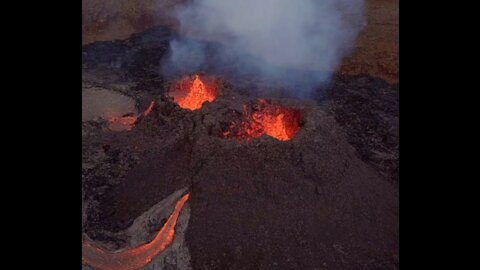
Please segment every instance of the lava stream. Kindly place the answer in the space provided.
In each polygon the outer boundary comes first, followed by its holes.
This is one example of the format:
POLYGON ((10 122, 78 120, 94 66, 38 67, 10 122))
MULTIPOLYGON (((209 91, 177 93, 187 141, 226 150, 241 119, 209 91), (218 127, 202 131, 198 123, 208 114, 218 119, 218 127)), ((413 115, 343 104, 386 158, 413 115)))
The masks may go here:
POLYGON ((173 241, 175 230, 175 226, 180 213, 185 203, 189 199, 189 194, 186 194, 178 201, 173 212, 168 219, 155 238, 149 243, 130 249, 118 252, 110 252, 99 247, 87 240, 82 239, 82 262, 98 269, 107 270, 134 270, 144 267, 151 262, 153 258, 167 248, 173 241))
POLYGON ((148 116, 153 109, 154 105, 155 102, 153 101, 152 100, 149 106, 145 111, 143 114, 144 117, 148 116))
POLYGON ((153 101, 152 100, 149 106, 141 115, 137 116, 127 116, 119 117, 111 116, 108 112, 106 117, 109 123, 109 128, 114 131, 131 130, 132 130, 134 126, 137 122, 143 115, 143 118, 148 116, 153 109, 155 102, 153 101))

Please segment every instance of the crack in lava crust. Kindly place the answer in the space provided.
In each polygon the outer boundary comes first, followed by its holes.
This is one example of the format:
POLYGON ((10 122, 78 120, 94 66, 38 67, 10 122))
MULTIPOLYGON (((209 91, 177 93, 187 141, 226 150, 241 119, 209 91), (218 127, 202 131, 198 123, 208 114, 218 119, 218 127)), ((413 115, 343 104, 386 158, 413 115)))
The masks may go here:
POLYGON ((92 242, 82 238, 82 262, 98 269, 107 270, 133 270, 142 268, 151 262, 153 258, 167 248, 173 241, 175 230, 175 226, 180 213, 185 203, 189 199, 189 194, 186 194, 178 201, 173 212, 156 237, 149 243, 130 249, 118 252, 110 252, 97 246, 92 242))

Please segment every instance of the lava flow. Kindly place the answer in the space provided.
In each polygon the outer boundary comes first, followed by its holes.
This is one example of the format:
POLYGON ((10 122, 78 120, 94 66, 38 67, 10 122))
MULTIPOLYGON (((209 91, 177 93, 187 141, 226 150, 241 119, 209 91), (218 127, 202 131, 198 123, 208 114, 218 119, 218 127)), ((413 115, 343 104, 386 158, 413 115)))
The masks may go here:
POLYGON ((266 100, 260 99, 256 105, 253 112, 248 113, 246 107, 245 108, 246 120, 245 120, 238 124, 232 124, 229 131, 224 132, 224 137, 233 137, 242 140, 249 140, 257 138, 265 134, 278 140, 285 141, 292 139, 300 129, 300 125, 302 114, 297 110, 277 105, 269 104, 266 100))
POLYGON ((206 83, 201 79, 199 75, 196 75, 192 78, 191 76, 185 77, 172 86, 168 94, 174 99, 174 102, 178 104, 182 109, 196 110, 201 108, 204 102, 212 102, 216 99, 217 95, 217 89, 216 85, 210 83, 206 83))
POLYGON ((153 109, 154 104, 154 100, 153 102, 152 100, 149 106, 144 113, 143 112, 144 117, 148 116, 153 109))
MULTIPOLYGON (((111 116, 108 112, 106 117, 109 123, 109 129, 114 131, 118 131, 127 130, 127 131, 132 130, 135 124, 136 124, 140 117, 138 116, 127 116, 119 117, 111 116)), ((154 105, 154 101, 151 101, 151 102, 148 108, 139 116, 147 117, 153 109, 154 105)))
POLYGON ((175 230, 175 226, 180 213, 185 203, 189 199, 189 194, 186 194, 178 201, 173 212, 155 238, 149 243, 130 249, 118 252, 109 252, 97 246, 93 243, 82 238, 82 262, 91 266, 97 269, 108 270, 133 270, 142 268, 151 262, 153 258, 167 248, 173 241, 175 230))

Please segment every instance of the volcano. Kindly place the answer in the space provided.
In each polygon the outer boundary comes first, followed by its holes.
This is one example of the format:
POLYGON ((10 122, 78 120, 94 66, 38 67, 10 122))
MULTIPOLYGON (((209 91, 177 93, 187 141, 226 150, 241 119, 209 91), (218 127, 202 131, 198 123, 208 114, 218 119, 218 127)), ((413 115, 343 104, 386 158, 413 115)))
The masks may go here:
MULTIPOLYGON (((94 86, 102 91, 120 92, 134 100, 135 111, 144 112, 131 128, 117 131, 108 128, 109 123, 93 116, 82 122, 83 178, 83 202, 82 233, 91 245, 114 254, 133 254, 127 251, 153 244, 164 228, 176 228, 170 217, 178 214, 182 230, 174 230, 173 240, 150 257, 140 251, 133 261, 149 258, 148 263, 137 263, 133 269, 226 269, 398 269, 398 180, 394 176, 396 171, 397 97, 391 94, 397 87, 370 77, 335 76, 332 86, 318 89, 313 100, 297 99, 278 91, 267 95, 253 89, 252 85, 262 86, 260 82, 242 80, 205 68, 196 74, 168 77, 159 75, 160 61, 168 52, 169 42, 177 34, 162 27, 132 36, 129 40, 94 43, 83 48, 83 78, 84 92, 94 86), (181 214, 173 207, 185 193, 188 199, 181 214), (372 110, 382 111, 383 118, 370 117, 372 110), (387 140, 369 140, 369 138, 394 138, 387 140), (380 150, 387 155, 375 156, 380 150)), ((84 260, 84 269, 108 269, 97 263, 84 260)))

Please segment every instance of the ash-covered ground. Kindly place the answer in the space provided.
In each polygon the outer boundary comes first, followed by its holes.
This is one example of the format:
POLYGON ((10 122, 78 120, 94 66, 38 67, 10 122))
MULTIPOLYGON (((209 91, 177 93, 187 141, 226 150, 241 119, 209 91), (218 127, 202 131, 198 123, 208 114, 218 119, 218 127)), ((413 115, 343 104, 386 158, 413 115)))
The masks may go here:
MULTIPOLYGON (((276 86, 266 86, 254 80, 237 80, 226 75, 221 78, 218 99, 195 111, 183 110, 164 96, 171 79, 160 76, 160 63, 168 49, 169 40, 176 34, 164 28, 156 28, 122 41, 94 43, 83 47, 82 91, 108 91, 134 102, 136 111, 144 111, 153 99, 155 104, 151 113, 128 131, 115 132, 110 130, 106 122, 95 117, 85 118, 82 125, 83 161, 83 231, 93 240, 120 249, 128 246, 128 240, 117 235, 131 227, 137 218, 176 191, 186 187, 190 190, 188 227, 184 233, 190 258, 169 259, 168 269, 182 269, 182 265, 190 265, 192 269, 398 269, 398 86, 367 76, 334 76, 331 86, 318 88, 311 99, 297 99, 276 86), (244 104, 253 104, 259 96, 272 102, 300 110, 304 113, 301 129, 291 141, 279 141, 266 136, 247 142, 226 139, 222 135, 228 125, 241 116, 244 104), (178 260, 190 260, 187 264, 178 260)), ((163 224, 151 224, 152 231, 158 230, 163 224)), ((129 107, 115 105, 128 113, 129 107)))

